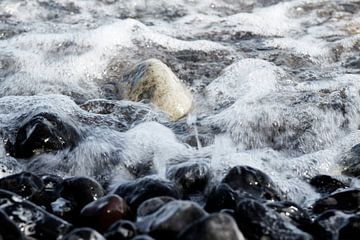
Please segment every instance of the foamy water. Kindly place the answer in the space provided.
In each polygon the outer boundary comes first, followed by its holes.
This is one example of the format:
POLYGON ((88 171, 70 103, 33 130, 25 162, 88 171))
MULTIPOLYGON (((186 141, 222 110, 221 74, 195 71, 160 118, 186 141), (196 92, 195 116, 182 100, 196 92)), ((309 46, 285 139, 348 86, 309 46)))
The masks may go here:
POLYGON ((14 141, 17 128, 26 116, 42 112, 52 112, 73 123, 80 131, 83 139, 75 149, 37 156, 30 160, 15 160, 6 154, 4 146, 0 147, 1 168, 5 169, 2 176, 25 169, 37 172, 54 172, 61 175, 87 175, 101 179, 114 177, 115 183, 136 177, 130 170, 140 164, 149 164, 159 176, 164 177, 167 166, 172 163, 192 160, 207 161, 213 169, 218 180, 230 166, 244 164, 258 168, 270 175, 291 200, 307 205, 318 196, 305 181, 317 174, 330 174, 350 182, 352 186, 360 186, 358 180, 342 176, 339 161, 350 148, 360 142, 359 124, 360 120, 360 2, 355 0, 303 1, 225 0, 209 1, 186 0, 166 1, 158 0, 48 1, 27 1, 2 0, 0 4, 0 123, 3 141, 14 141), (191 117, 174 124, 156 107, 147 103, 131 103, 117 97, 116 85, 122 74, 135 63, 149 58, 157 58, 165 62, 192 91, 195 100, 191 117), (190 135, 211 139, 204 146, 190 147, 185 140, 190 135), (130 105, 133 109, 130 115, 124 112, 130 105), (104 105, 112 105, 104 114, 104 105))

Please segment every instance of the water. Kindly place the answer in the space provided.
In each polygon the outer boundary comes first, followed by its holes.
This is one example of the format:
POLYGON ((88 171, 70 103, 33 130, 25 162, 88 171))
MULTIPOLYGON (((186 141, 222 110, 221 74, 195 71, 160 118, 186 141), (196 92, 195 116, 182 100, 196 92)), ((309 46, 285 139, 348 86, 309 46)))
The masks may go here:
POLYGON ((0 148, 1 176, 24 170, 39 172, 53 172, 64 176, 87 175, 101 180, 113 178, 114 184, 154 172, 163 178, 168 165, 189 160, 206 160, 214 170, 216 179, 220 179, 230 166, 245 164, 258 168, 270 175, 291 200, 306 206, 319 197, 305 181, 317 174, 328 174, 342 178, 354 186, 360 187, 358 180, 341 176, 340 158, 353 146, 360 142, 359 124, 360 116, 360 0, 299 0, 287 1, 241 0, 178 0, 174 1, 152 0, 86 0, 82 1, 52 0, 1 0, 0 5, 0 119, 1 135, 4 141, 14 141, 16 130, 29 113, 33 114, 46 111, 55 113, 74 124, 81 132, 83 140, 75 149, 37 156, 30 160, 15 160, 6 154, 3 144, 0 148), (194 96, 194 107, 191 116, 176 123, 171 122, 154 106, 148 103, 133 103, 117 99, 116 83, 123 72, 135 63, 149 58, 157 58, 163 61, 183 80, 194 96), (193 138, 194 146, 189 145, 189 138, 193 138))

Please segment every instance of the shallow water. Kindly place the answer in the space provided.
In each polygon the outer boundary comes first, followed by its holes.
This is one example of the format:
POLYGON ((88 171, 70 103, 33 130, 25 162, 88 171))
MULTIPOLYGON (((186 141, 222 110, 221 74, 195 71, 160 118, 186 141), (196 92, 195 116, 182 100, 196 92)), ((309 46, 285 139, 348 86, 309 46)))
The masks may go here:
POLYGON ((0 126, 4 144, 0 148, 2 176, 25 169, 36 172, 53 172, 64 176, 75 175, 89 175, 101 180, 114 178, 114 184, 145 174, 155 173, 164 178, 167 166, 177 162, 193 160, 209 162, 219 180, 230 166, 245 164, 261 169, 269 175, 291 199, 300 204, 309 205, 318 196, 305 181, 319 173, 337 176, 355 186, 360 187, 359 180, 341 176, 340 158, 353 146, 360 142, 359 122, 360 118, 360 1, 354 0, 305 1, 225 0, 210 1, 184 0, 169 1, 157 0, 86 0, 82 1, 52 0, 2 0, 0 5, 0 126), (117 98, 116 84, 122 73, 135 63, 149 58, 158 58, 167 64, 190 88, 194 96, 194 107, 189 117, 174 123, 169 121, 164 113, 148 103, 133 103, 117 98), (6 141, 14 141, 17 128, 26 117, 41 112, 52 112, 75 124, 82 136, 82 142, 74 149, 36 156, 30 160, 15 160, 6 153, 4 145, 6 141), (140 167, 149 168, 148 172, 138 171, 140 167))

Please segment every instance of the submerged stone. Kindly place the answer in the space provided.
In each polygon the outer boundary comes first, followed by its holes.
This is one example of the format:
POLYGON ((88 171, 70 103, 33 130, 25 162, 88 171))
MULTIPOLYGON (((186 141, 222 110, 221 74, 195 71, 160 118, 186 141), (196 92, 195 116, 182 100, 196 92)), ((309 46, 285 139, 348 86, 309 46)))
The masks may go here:
POLYGON ((61 150, 67 148, 71 148, 76 145, 80 138, 79 134, 72 124, 51 113, 40 113, 26 120, 17 132, 15 144, 8 146, 8 150, 11 156, 18 158, 29 158, 34 155, 61 150))
POLYGON ((192 224, 182 232, 179 235, 178 239, 181 240, 224 240, 222 239, 231 240, 243 240, 245 239, 243 235, 240 231, 236 224, 235 220, 230 216, 226 214, 222 213, 217 213, 205 217, 200 220, 195 222, 192 224))
POLYGON ((358 145, 353 146, 350 151, 342 160, 342 165, 344 166, 344 170, 342 172, 343 174, 351 176, 358 177, 360 176, 360 144, 356 144, 358 145))
POLYGON ((348 219, 346 224, 339 230, 339 240, 355 240, 359 238, 360 234, 360 214, 356 214, 358 215, 353 216, 348 219))
POLYGON ((118 89, 120 94, 120 97, 134 101, 149 100, 155 105, 168 114, 171 120, 176 120, 184 116, 190 111, 192 104, 192 99, 191 94, 171 70, 171 69, 159 60, 155 59, 149 59, 138 64, 129 71, 123 75, 121 80, 118 85, 118 89))

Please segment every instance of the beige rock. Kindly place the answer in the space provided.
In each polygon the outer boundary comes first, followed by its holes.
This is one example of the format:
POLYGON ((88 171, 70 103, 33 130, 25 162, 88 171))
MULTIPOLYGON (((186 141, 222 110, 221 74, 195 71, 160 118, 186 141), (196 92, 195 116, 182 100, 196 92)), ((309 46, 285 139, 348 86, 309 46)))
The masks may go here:
POLYGON ((175 121, 187 114, 190 110, 192 105, 192 97, 190 92, 171 70, 171 69, 159 60, 155 59, 150 59, 139 63, 128 72, 124 74, 118 85, 119 94, 121 98, 128 99, 134 101, 140 101, 146 99, 150 100, 155 105, 168 114, 171 120, 175 121))

